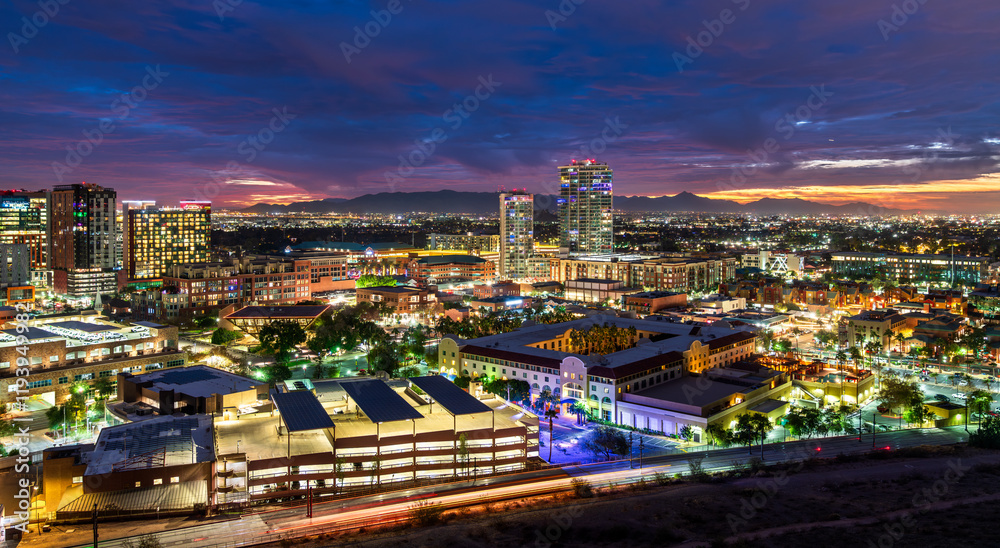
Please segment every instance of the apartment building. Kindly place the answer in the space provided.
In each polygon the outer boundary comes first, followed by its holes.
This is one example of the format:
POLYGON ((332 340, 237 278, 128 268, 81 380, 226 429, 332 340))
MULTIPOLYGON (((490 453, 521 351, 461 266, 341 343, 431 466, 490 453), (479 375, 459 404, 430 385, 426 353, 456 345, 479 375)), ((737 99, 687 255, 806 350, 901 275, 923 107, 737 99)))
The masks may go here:
POLYGON ((495 264, 491 261, 472 255, 443 255, 439 256, 428 256, 411 259, 407 268, 408 275, 422 285, 438 285, 462 283, 492 283, 496 277, 495 264))
POLYGON ((846 332, 841 333, 841 338, 848 346, 862 346, 871 340, 880 341, 884 348, 888 349, 891 345, 893 336, 907 326, 906 317, 891 310, 868 310, 847 318, 846 323, 846 332))
POLYGON ((881 276, 896 283, 937 282, 963 281, 972 285, 988 279, 990 259, 983 257, 972 257, 955 255, 901 254, 878 252, 839 252, 831 254, 834 275, 855 278, 873 278, 881 276))
POLYGON ((379 303, 383 303, 391 307, 398 314, 411 314, 434 308, 438 304, 435 295, 426 289, 402 286, 378 286, 380 287, 357 288, 357 302, 379 303))
POLYGON ((171 265, 163 279, 163 286, 134 292, 131 297, 134 317, 138 319, 154 319, 160 321, 176 321, 184 323, 206 314, 214 314, 220 309, 230 305, 291 305, 311 299, 311 261, 262 256, 250 256, 220 262, 171 265))

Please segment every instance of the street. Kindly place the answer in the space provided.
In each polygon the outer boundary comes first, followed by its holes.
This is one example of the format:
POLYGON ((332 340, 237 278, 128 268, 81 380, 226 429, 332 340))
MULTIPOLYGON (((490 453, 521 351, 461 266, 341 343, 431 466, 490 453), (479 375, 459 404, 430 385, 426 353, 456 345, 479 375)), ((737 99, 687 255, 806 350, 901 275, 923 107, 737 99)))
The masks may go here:
MULTIPOLYGON (((444 484, 325 502, 314 503, 314 518, 306 518, 304 505, 270 512, 246 515, 237 520, 202 525, 156 534, 162 546, 185 546, 199 548, 245 546, 305 535, 351 530, 372 525, 398 523, 409 519, 409 508, 417 501, 441 503, 446 509, 569 491, 571 477, 585 477, 594 487, 648 480, 656 473, 689 475, 689 459, 704 457, 700 465, 707 473, 729 469, 736 463, 745 463, 751 456, 761 458, 761 448, 757 445, 749 449, 745 447, 686 454, 676 454, 621 461, 583 465, 444 484)), ((895 432, 828 438, 765 445, 763 453, 764 462, 799 461, 810 458, 831 458, 839 454, 857 454, 879 449, 958 443, 967 440, 967 433, 961 428, 918 429, 895 432)), ((123 546, 119 540, 106 540, 100 545, 112 548, 123 546)), ((30 533, 22 542, 30 546, 38 537, 30 533)))

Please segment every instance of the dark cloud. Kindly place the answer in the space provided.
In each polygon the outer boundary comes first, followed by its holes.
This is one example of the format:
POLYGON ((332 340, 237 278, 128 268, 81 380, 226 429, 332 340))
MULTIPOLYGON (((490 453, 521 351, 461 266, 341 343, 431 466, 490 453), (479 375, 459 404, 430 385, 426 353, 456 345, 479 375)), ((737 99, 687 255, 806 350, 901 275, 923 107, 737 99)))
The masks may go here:
MULTIPOLYGON (((234 203, 268 196, 350 196, 389 189, 385 176, 438 128, 445 138, 395 189, 526 187, 544 192, 554 179, 554 167, 590 148, 611 118, 628 126, 596 156, 613 163, 619 194, 714 192, 736 167, 758 164, 749 153, 773 138, 778 145, 747 184, 755 188, 819 185, 889 184, 910 177, 904 166, 916 164, 921 181, 968 179, 998 171, 997 108, 1000 7, 993 1, 969 0, 960 7, 928 2, 885 41, 877 21, 891 17, 893 2, 764 0, 584 2, 552 28, 546 12, 560 9, 557 1, 502 0, 490 3, 402 0, 403 9, 382 26, 370 13, 385 8, 385 2, 243 1, 220 17, 213 2, 198 0, 70 2, 17 51, 0 43, 0 157, 7 187, 45 188, 58 183, 52 167, 114 111, 113 102, 142 83, 148 66, 170 72, 66 178, 114 185, 124 198, 152 197, 169 202, 232 175, 277 183, 272 186, 226 185, 216 200, 234 203), (735 16, 679 73, 675 59, 728 8, 735 16), (808 103, 812 87, 822 85, 834 94, 801 125, 779 126, 779 121, 808 103), (266 136, 274 108, 294 114, 287 126, 250 157, 253 139, 266 136), (379 33, 346 60, 342 49, 365 25, 379 33), (500 83, 486 98, 470 99, 488 77, 500 83), (960 137, 940 148, 939 130, 950 128, 960 137), (456 118, 453 110, 464 102, 476 108, 456 118), (860 168, 844 160, 867 160, 860 168)), ((0 31, 16 33, 38 8, 35 2, 17 0, 0 8, 0 31)))

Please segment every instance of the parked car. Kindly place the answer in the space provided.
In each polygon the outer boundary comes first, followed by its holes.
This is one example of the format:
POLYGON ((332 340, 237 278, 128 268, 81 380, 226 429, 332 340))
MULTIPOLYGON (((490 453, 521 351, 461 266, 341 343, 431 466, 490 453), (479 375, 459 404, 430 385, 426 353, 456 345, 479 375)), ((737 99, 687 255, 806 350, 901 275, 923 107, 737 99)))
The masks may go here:
POLYGON ((963 399, 961 400, 967 399, 967 395, 963 393, 955 393, 951 395, 953 396, 951 397, 958 399, 963 399))

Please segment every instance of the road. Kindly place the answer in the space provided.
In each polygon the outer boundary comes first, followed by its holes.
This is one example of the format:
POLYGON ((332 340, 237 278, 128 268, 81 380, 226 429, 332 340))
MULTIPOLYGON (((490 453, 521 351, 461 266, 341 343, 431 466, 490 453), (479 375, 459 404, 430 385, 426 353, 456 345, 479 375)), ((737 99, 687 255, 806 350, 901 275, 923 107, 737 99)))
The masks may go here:
MULTIPOLYGON (((520 473, 506 476, 423 487, 314 504, 314 518, 306 518, 303 506, 244 516, 240 519, 197 526, 156 534, 163 547, 212 548, 247 546, 288 538, 357 529, 378 524, 390 524, 408 520, 411 507, 418 501, 440 503, 446 509, 569 491, 571 478, 586 478, 594 487, 648 480, 656 473, 688 475, 690 471, 689 460, 701 458, 702 469, 709 472, 731 469, 735 461, 746 463, 751 456, 746 447, 696 453, 666 455, 643 459, 641 470, 639 460, 613 462, 520 473)), ((816 457, 833 457, 839 454, 855 454, 889 448, 895 449, 927 444, 940 445, 966 441, 967 433, 960 428, 903 431, 870 435, 809 440, 765 445, 763 456, 765 462, 796 461, 816 457)), ((108 540, 101 543, 102 547, 121 548, 121 541, 108 540)), ((760 457, 760 446, 752 448, 752 457, 760 457)))

